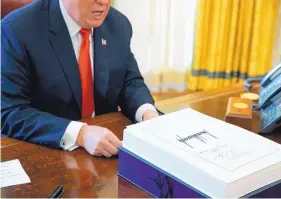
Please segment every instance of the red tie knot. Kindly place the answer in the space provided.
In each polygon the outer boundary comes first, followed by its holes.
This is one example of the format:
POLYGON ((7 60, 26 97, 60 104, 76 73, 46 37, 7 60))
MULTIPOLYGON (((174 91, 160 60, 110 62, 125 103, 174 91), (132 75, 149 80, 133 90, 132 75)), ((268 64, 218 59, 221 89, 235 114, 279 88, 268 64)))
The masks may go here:
POLYGON ((83 27, 80 31, 80 33, 84 39, 87 38, 89 38, 90 32, 91 34, 91 29, 83 29, 83 27))

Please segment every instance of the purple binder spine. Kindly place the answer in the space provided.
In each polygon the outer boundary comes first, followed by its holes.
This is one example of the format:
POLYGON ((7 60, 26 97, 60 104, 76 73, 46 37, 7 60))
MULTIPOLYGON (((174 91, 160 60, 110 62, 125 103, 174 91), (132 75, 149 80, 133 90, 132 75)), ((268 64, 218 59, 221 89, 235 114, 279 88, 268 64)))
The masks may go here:
MULTIPOLYGON (((121 147, 119 151, 118 175, 119 175, 137 186, 150 194, 154 197, 161 198, 202 198, 209 197, 185 183, 181 181, 175 177, 160 169, 150 163, 127 150, 121 147)), ((281 197, 281 180, 272 184, 255 191, 241 198, 272 198, 281 197)))
POLYGON ((128 180, 132 183, 139 187, 153 196, 159 198, 203 198, 207 196, 194 190, 190 187, 176 180, 170 175, 156 168, 152 165, 147 162, 136 157, 136 156, 124 149, 121 149, 119 153, 119 157, 118 174, 122 177, 128 180))

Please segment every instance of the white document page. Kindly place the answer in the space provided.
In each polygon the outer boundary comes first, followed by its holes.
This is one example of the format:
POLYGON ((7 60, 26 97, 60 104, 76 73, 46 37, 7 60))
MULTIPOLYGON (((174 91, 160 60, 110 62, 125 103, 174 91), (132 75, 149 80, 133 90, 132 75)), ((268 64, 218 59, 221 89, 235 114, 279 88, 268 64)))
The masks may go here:
POLYGON ((14 160, 3 162, 0 163, 0 168, 1 174, 0 172, 1 178, 1 188, 10 186, 15 185, 29 183, 31 182, 30 179, 24 170, 19 160, 17 159, 15 160, 14 160))
POLYGON ((132 126, 127 127, 130 128, 137 128, 166 142, 173 145, 179 149, 193 154, 221 168, 230 172, 235 170, 247 164, 271 154, 281 150, 280 145, 274 143, 270 141, 265 141, 265 139, 259 139, 259 135, 254 137, 252 133, 224 122, 209 117, 190 109, 186 109, 157 118, 150 121, 145 122, 132 126))

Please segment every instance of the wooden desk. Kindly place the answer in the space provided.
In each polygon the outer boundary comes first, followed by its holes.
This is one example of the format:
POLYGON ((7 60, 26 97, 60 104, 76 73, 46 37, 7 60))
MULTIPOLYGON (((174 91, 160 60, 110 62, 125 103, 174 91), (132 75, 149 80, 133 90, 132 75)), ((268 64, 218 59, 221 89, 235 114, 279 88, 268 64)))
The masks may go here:
MULTIPOLYGON (((219 119, 224 120, 225 115, 227 107, 228 99, 231 97, 240 97, 240 94, 247 92, 259 93, 259 90, 257 86, 253 88, 253 89, 249 91, 245 88, 243 84, 238 84, 231 87, 223 88, 216 89, 211 91, 200 92, 180 97, 165 100, 157 102, 155 106, 165 113, 173 112, 181 109, 190 107, 191 108, 205 114, 219 119)), ((253 111, 252 131, 256 133, 260 130, 259 111, 253 111)), ((277 135, 267 135, 266 137, 275 141, 281 144, 281 134, 277 135)))
MULTIPOLYGON (((19 159, 23 167, 31 179, 31 183, 27 184, 8 187, 1 189, 1 197, 19 197, 40 198, 47 197, 51 191, 55 189, 58 185, 64 185, 65 192, 63 197, 87 198, 102 197, 112 198, 119 197, 125 198, 127 197, 134 198, 151 197, 151 196, 125 180, 117 176, 118 158, 109 158, 111 159, 93 157, 88 154, 83 149, 79 149, 72 152, 53 150, 40 146, 8 138, 1 138, 1 161, 6 161, 14 159, 19 159)), ((198 93, 163 101, 157 103, 157 107, 162 111, 167 113, 187 107, 191 107, 206 114, 220 119, 224 118, 227 103, 229 96, 239 96, 240 92, 246 92, 240 84, 231 88, 219 89, 214 91, 198 93)), ((121 140, 124 127, 132 123, 120 113, 114 113, 97 117, 86 121, 89 124, 99 125, 111 129, 121 140)), ((256 132, 259 129, 258 112, 254 112, 253 128, 256 132)), ((281 144, 281 134, 277 135, 269 135, 268 138, 281 144)))

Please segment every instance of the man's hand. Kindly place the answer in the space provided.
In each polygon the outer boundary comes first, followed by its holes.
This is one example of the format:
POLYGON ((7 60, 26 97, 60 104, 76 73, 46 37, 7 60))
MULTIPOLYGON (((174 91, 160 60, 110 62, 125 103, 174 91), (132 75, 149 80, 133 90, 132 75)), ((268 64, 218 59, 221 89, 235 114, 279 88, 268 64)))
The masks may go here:
POLYGON ((146 110, 143 114, 143 121, 149 120, 159 116, 160 115, 156 112, 152 110, 146 110))
POLYGON ((81 129, 77 139, 77 145, 81 146, 81 147, 85 148, 86 151, 92 155, 97 156, 101 156, 112 157, 110 156, 115 155, 118 153, 118 149, 121 145, 121 141, 109 130, 105 128, 96 126, 92 126, 84 125, 81 129))

